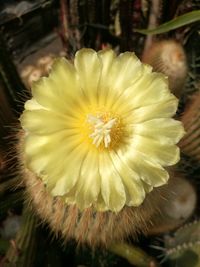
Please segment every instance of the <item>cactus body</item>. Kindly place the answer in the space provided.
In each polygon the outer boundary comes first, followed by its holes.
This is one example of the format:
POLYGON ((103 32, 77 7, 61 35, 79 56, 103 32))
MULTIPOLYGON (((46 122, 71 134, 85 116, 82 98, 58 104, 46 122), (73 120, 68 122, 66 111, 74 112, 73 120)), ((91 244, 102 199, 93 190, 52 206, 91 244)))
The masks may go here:
POLYGON ((186 109, 186 110, 182 117, 182 122, 186 131, 186 135, 183 138, 180 143, 180 147, 183 153, 198 161, 199 163, 200 159, 200 109, 200 94, 195 94, 197 95, 194 95, 192 100, 191 102, 186 109))
POLYGON ((26 208, 23 213, 23 221, 20 229, 17 235, 15 240, 12 240, 10 247, 8 250, 6 255, 4 267, 14 267, 12 266, 21 267, 30 267, 34 266, 34 259, 36 243, 36 217, 26 208))
MULTIPOLYGON (((28 203, 33 206, 36 212, 44 222, 47 222, 52 230, 56 235, 62 235, 64 241, 68 241, 70 239, 75 239, 78 244, 86 243, 93 247, 96 246, 108 246, 114 242, 120 242, 126 239, 130 235, 136 238, 139 233, 147 234, 149 229, 153 227, 152 218, 157 216, 165 203, 171 199, 173 194, 173 188, 176 183, 176 179, 170 179, 170 182, 166 185, 155 189, 148 194, 143 204, 138 207, 131 207, 125 206, 120 212, 116 213, 110 211, 100 212, 91 207, 81 211, 74 205, 68 205, 63 201, 62 197, 53 197, 46 189, 43 182, 33 173, 24 166, 22 164, 21 168, 22 174, 26 187, 27 194, 26 195, 28 203)), ((21 145, 23 145, 23 137, 21 140, 21 145)), ((22 159, 21 161, 23 164, 23 155, 21 154, 22 159)))
POLYGON ((169 260, 170 266, 174 266, 173 264, 177 263, 177 266, 184 267, 188 266, 193 267, 199 267, 200 265, 200 223, 199 221, 195 221, 192 223, 186 224, 186 225, 176 231, 173 237, 167 237, 165 240, 166 251, 166 255, 169 260))
POLYGON ((120 241, 124 239, 132 233, 136 235, 139 232, 145 232, 147 229, 147 223, 152 213, 154 212, 152 202, 155 203, 155 196, 150 195, 148 199, 144 204, 137 208, 125 207, 120 213, 106 212, 97 212, 91 207, 81 212, 75 205, 71 205, 67 206, 61 198, 57 197, 52 197, 45 188, 43 183, 32 173, 26 169, 24 171, 24 177, 27 190, 27 197, 43 221, 48 222, 54 233, 58 234, 62 234, 64 240, 66 241, 72 238, 75 238, 78 244, 87 243, 92 246, 102 245, 106 246, 117 240, 120 241))
POLYGON ((163 205, 162 209, 160 209, 160 213, 152 217, 151 220, 153 224, 153 227, 149 229, 149 234, 158 234, 166 232, 174 229, 181 225, 191 216, 195 209, 197 200, 196 193, 192 185, 184 178, 182 174, 178 173, 174 174, 176 182, 173 187, 171 196, 163 205))
MULTIPOLYGON (((58 235, 61 234, 65 242, 66 241, 72 238, 76 240, 78 244, 86 243, 92 246, 102 245, 107 247, 114 242, 120 242, 127 238, 130 235, 137 237, 138 233, 148 234, 148 228, 152 227, 152 223, 151 218, 160 213, 164 202, 168 201, 173 190, 173 184, 177 182, 172 179, 169 184, 155 189, 148 194, 143 204, 138 207, 131 207, 125 206, 121 211, 117 213, 109 211, 101 212, 96 211, 91 207, 81 212, 75 205, 68 205, 63 201, 62 197, 53 197, 46 189, 42 180, 24 166, 23 165, 23 154, 20 154, 22 164, 21 169, 24 182, 26 186, 26 193, 27 202, 34 207, 36 211, 44 222, 48 222, 54 233, 58 235)), ((21 140, 21 146, 23 146, 23 137, 21 140)))
POLYGON ((154 71, 161 72, 167 76, 169 81, 169 86, 172 92, 178 97, 181 95, 186 79, 187 75, 187 67, 186 56, 182 46, 174 40, 164 40, 162 41, 158 41, 152 44, 152 46, 147 50, 143 56, 143 62, 149 64, 153 67, 154 71))

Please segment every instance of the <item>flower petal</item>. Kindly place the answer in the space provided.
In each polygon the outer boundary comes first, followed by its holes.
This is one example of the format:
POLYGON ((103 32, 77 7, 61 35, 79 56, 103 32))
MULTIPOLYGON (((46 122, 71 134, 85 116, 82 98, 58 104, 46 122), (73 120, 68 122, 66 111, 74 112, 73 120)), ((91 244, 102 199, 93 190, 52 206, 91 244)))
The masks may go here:
POLYGON ((107 49, 106 50, 102 50, 98 52, 98 55, 102 63, 102 70, 100 79, 99 83, 98 98, 98 104, 103 106, 106 101, 107 95, 107 93, 110 87, 110 83, 106 81, 108 81, 109 74, 113 63, 116 57, 116 55, 113 50, 107 49))
POLYGON ((33 110, 37 110, 44 109, 44 107, 39 104, 33 97, 32 99, 31 99, 27 101, 26 100, 25 106, 25 110, 31 110, 29 111, 33 110))
POLYGON ((161 186, 167 183, 168 179, 169 179, 169 175, 167 171, 167 170, 143 157, 143 155, 138 155, 137 158, 136 164, 134 165, 138 173, 143 181, 148 185, 155 187, 161 186))
POLYGON ((116 55, 114 51, 109 49, 105 49, 107 50, 102 50, 97 53, 102 63, 100 64, 102 64, 102 68, 101 77, 100 85, 103 86, 105 85, 105 79, 107 79, 114 60, 116 59, 116 55))
POLYGON ((126 112, 126 113, 121 110, 119 110, 120 114, 122 114, 123 118, 128 124, 139 123, 153 119, 160 118, 169 118, 173 116, 176 112, 178 103, 177 97, 176 99, 172 94, 169 99, 165 101, 163 101, 150 105, 135 109, 130 110, 126 112))
POLYGON ((101 190, 100 190, 97 201, 94 203, 94 208, 99 211, 102 212, 107 211, 108 209, 108 207, 106 205, 104 200, 103 199, 102 195, 101 190))
POLYGON ((79 208, 82 210, 90 206, 97 201, 98 195, 100 191, 100 181, 99 166, 98 168, 99 163, 98 156, 98 152, 95 153, 95 151, 90 151, 87 155, 82 165, 78 182, 76 188, 76 192, 75 196, 76 198, 76 202, 79 208))
POLYGON ((38 136, 34 136, 32 135, 25 138, 25 146, 24 150, 25 154, 25 165, 39 177, 44 170, 46 166, 51 159, 52 158, 51 153, 45 153, 44 150, 42 154, 38 154, 38 150, 36 148, 35 150, 35 145, 34 141, 37 141, 37 145, 40 147, 44 146, 44 144, 46 144, 48 137, 40 138, 38 140, 38 136))
POLYGON ((158 119, 154 119, 137 124, 133 124, 132 126, 134 134, 152 138, 155 139, 161 143, 159 144, 174 144, 178 143, 183 136, 185 132, 181 122, 173 119, 167 118, 160 118, 158 119))
POLYGON ((134 150, 132 151, 137 151, 144 155, 151 160, 163 166, 170 166, 175 164, 179 161, 180 157, 180 152, 179 148, 175 145, 171 144, 163 144, 153 139, 148 138, 143 136, 135 135, 134 135, 133 139, 128 141, 130 142, 129 146, 134 150))
POLYGON ((50 187, 54 186, 58 179, 64 175, 65 169, 68 164, 70 157, 73 157, 73 153, 76 155, 77 151, 72 152, 75 148, 80 150, 78 154, 82 155, 84 151, 85 146, 79 147, 81 141, 77 138, 73 136, 67 136, 66 132, 58 132, 60 133, 53 134, 46 136, 42 136, 30 135, 26 137, 25 142, 25 147, 26 163, 29 169, 33 171, 36 175, 40 176, 42 175, 45 180, 46 181, 50 179, 50 187), (52 156, 52 151, 55 153, 52 156), (54 167, 56 162, 56 168, 54 167), (60 149, 56 148, 60 147, 60 149))
POLYGON ((121 90, 119 91, 124 90, 129 87, 132 83, 134 83, 137 78, 141 75, 143 68, 142 70, 142 65, 140 61, 133 52, 126 52, 121 54, 117 57, 113 63, 112 69, 108 73, 109 77, 108 78, 110 82, 111 89, 116 91, 121 90))
MULTIPOLYGON (((56 173, 52 171, 47 173, 51 173, 51 174, 49 178, 53 181, 55 177, 57 177, 57 181, 55 186, 52 191, 53 196, 63 196, 69 193, 72 189, 74 186, 77 190, 77 185, 75 185, 80 183, 80 172, 83 165, 88 151, 87 150, 80 147, 75 147, 77 148, 73 150, 63 158, 61 168, 56 173)), ((75 200, 75 195, 74 193, 73 199, 75 200)))
POLYGON ((160 102, 160 101, 164 101, 168 100, 171 96, 171 93, 169 92, 168 85, 168 81, 166 77, 162 74, 154 73, 146 71, 146 68, 143 68, 142 76, 137 80, 131 86, 125 90, 124 91, 120 98, 116 99, 112 108, 117 111, 122 104, 123 103, 127 103, 126 107, 126 110, 131 108, 131 109, 135 108, 134 109, 160 102))
POLYGON ((65 59, 61 58, 56 60, 53 65, 52 70, 48 78, 44 77, 39 80, 33 84, 32 90, 33 98, 41 105, 48 109, 62 113, 65 112, 69 112, 76 106, 78 108, 83 105, 84 100, 83 99, 82 91, 80 90, 79 85, 77 74, 74 66, 65 59), (67 106, 66 103, 66 98, 67 99, 67 106))
POLYGON ((112 162, 116 170, 119 174, 123 182, 125 188, 126 194, 126 204, 130 206, 139 206, 143 201, 145 197, 145 193, 142 182, 141 183, 140 178, 136 172, 132 169, 124 162, 123 162, 115 152, 111 151, 110 153, 111 159, 112 157, 112 162))
POLYGON ((116 171, 111 160, 110 159, 107 152, 102 151, 99 156, 99 170, 101 178, 101 193, 108 210, 110 210, 114 212, 121 210, 123 206, 124 206, 126 201, 126 197, 124 188, 123 184, 119 175, 116 171))
POLYGON ((53 112, 52 112, 45 110, 25 110, 20 118, 20 120, 21 124, 24 129, 33 132, 34 134, 43 135, 51 134, 57 132, 64 130, 67 130, 76 135, 77 133, 78 132, 74 129, 79 126, 78 125, 77 121, 69 116, 65 115, 59 115, 53 112))
POLYGON ((108 211, 119 212, 125 205, 134 206, 141 205, 146 195, 155 187, 165 184, 169 177, 168 172, 163 168, 176 163, 179 158, 179 148, 175 145, 183 135, 184 131, 180 123, 170 118, 175 114, 178 104, 177 99, 169 92, 167 79, 161 74, 152 73, 152 68, 141 63, 133 53, 127 52, 118 56, 111 50, 96 52, 91 49, 82 49, 76 53, 74 62, 75 68, 68 60, 62 59, 56 61, 48 78, 43 78, 34 84, 32 90, 33 98, 25 104, 25 110, 20 120, 25 133, 24 143, 22 149, 26 166, 43 180, 47 190, 54 196, 61 196, 66 205, 76 205, 79 209, 83 210, 89 207, 93 207, 101 211, 108 211))
MULTIPOLYGON (((121 149, 116 152, 121 160, 138 174, 141 180, 142 180, 148 185, 151 187, 156 187, 160 186, 166 183, 169 178, 168 172, 163 168, 160 166, 161 165, 152 159, 152 158, 148 159, 144 154, 139 153, 131 148, 129 149, 121 149)), ((151 188, 150 189, 146 188, 151 191, 151 188)))
POLYGON ((97 103, 97 99, 99 84, 100 77, 102 69, 102 65, 100 60, 97 54, 94 50, 90 49, 83 48, 76 53, 74 61, 74 64, 77 71, 82 89, 84 94, 91 104, 97 103))
POLYGON ((103 86, 106 86, 105 87, 107 91, 105 96, 104 97, 104 105, 108 108, 110 108, 116 100, 123 92, 125 90, 129 87, 142 75, 143 71, 144 68, 148 69, 149 70, 152 68, 148 67, 144 67, 141 63, 134 53, 128 52, 124 52, 126 53, 121 54, 116 58, 113 61, 109 71, 108 70, 107 77, 105 74, 105 80, 103 86))

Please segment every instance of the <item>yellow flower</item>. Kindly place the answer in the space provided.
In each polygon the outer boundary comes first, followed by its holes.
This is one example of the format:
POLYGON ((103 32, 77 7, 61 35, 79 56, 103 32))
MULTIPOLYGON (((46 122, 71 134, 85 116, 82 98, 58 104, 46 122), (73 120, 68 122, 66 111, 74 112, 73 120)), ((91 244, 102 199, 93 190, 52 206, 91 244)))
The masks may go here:
POLYGON ((177 98, 168 91, 168 79, 161 74, 153 73, 151 67, 141 63, 134 53, 127 52, 116 56, 112 50, 99 51, 98 53, 91 49, 82 49, 75 54, 74 65, 62 57, 56 61, 48 78, 43 78, 34 84, 32 90, 33 97, 25 103, 25 109, 20 120, 25 133, 24 149, 26 166, 37 176, 42 179, 47 189, 54 196, 61 196, 66 204, 75 204, 82 210, 91 206, 100 211, 110 210, 116 212, 120 211, 125 205, 132 206, 138 206, 143 202, 145 195, 153 189, 166 183, 169 177, 168 173, 164 168, 179 162, 179 149, 176 145, 184 133, 181 123, 171 118, 175 114, 177 107, 177 98))

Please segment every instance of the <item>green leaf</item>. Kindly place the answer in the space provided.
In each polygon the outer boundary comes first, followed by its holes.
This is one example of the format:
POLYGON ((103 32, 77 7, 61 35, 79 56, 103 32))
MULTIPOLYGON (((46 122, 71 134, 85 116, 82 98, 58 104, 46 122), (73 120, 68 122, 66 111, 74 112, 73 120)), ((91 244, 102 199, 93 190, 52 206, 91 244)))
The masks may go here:
POLYGON ((183 26, 200 20, 200 10, 196 10, 196 11, 189 12, 176 18, 169 21, 163 24, 162 24, 156 28, 152 29, 137 29, 134 31, 144 34, 159 34, 167 32, 178 28, 183 26))

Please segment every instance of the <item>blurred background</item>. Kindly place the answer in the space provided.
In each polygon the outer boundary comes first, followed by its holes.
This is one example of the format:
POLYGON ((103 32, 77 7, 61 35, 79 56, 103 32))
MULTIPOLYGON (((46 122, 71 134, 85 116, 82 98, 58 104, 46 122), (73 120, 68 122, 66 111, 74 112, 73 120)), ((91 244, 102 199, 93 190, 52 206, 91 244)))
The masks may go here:
POLYGON ((200 234, 199 209, 200 149, 200 77, 200 24, 197 18, 195 22, 174 28, 170 26, 161 33, 152 35, 140 33, 137 29, 152 29, 190 12, 200 10, 200 0, 101 0, 48 0, 25 1, 15 0, 0 1, 0 266, 21 267, 47 267, 77 266, 81 267, 98 266, 102 267, 111 266, 127 266, 150 267, 157 266, 196 267, 200 266, 200 234), (47 75, 55 58, 61 56, 72 58, 77 50, 83 47, 89 47, 97 50, 111 47, 118 53, 126 51, 134 51, 141 60, 152 65, 155 70, 162 72, 169 76, 170 88, 180 101, 177 117, 182 120, 187 131, 186 135, 180 144, 181 150, 181 160, 176 170, 178 178, 182 177, 180 183, 175 190, 177 194, 169 205, 163 212, 164 216, 158 219, 155 228, 146 236, 140 236, 136 242, 130 236, 128 244, 121 245, 116 251, 100 248, 94 251, 87 247, 77 248, 73 240, 63 246, 63 241, 53 235, 45 223, 41 223, 40 219, 27 209, 25 192, 21 178, 17 170, 17 137, 19 126, 18 119, 23 109, 23 104, 31 95, 30 90, 31 84, 42 76, 47 75), (163 54, 170 58, 170 66, 163 62, 163 54))

